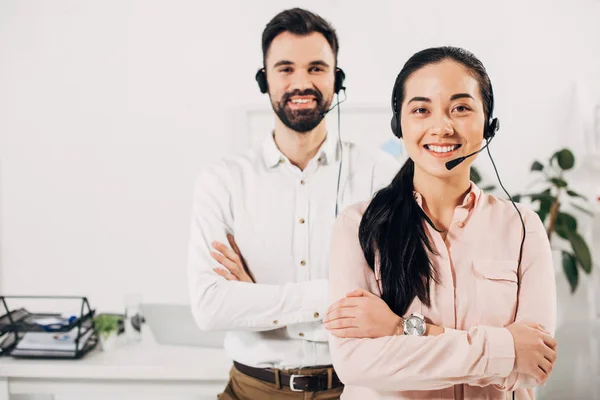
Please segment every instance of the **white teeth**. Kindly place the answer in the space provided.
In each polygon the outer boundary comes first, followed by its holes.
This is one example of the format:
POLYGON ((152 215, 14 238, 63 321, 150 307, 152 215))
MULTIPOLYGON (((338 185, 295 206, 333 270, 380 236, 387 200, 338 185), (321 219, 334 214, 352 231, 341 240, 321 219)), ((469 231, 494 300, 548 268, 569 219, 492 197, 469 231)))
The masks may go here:
POLYGON ((457 146, 459 145, 443 146, 427 145, 426 147, 431 151, 438 153, 444 153, 452 151, 459 147, 457 146))
POLYGON ((312 99, 291 99, 292 103, 297 104, 304 104, 308 103, 312 101, 312 99))

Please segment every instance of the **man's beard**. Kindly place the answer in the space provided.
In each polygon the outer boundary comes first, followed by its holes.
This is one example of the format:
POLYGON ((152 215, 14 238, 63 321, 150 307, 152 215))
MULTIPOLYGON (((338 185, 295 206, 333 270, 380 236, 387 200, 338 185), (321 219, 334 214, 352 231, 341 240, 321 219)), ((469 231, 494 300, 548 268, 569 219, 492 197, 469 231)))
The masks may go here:
POLYGON ((321 122, 331 103, 331 99, 324 101, 323 96, 318 89, 308 89, 301 92, 299 90, 289 93, 285 93, 279 102, 272 102, 273 109, 284 125, 293 130, 300 133, 305 133, 311 131, 321 122), (289 105, 290 98, 294 96, 309 96, 307 95, 315 96, 316 107, 309 109, 304 109, 292 110, 289 105))

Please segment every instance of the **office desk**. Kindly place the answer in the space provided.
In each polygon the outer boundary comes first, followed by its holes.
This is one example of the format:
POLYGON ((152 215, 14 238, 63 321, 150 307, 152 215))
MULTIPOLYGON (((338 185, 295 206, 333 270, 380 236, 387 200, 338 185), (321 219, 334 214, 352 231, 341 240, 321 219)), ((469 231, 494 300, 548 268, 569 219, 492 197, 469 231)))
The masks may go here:
MULTIPOLYGON (((168 346, 157 345, 148 334, 148 339, 139 344, 120 344, 106 352, 94 351, 80 360, 26 360, 0 357, 0 400, 9 400, 11 394, 41 394, 50 395, 38 399, 71 400, 168 400, 214 400, 226 385, 231 364, 223 349, 168 346)), ((565 324, 558 329, 558 360, 551 377, 545 386, 538 388, 538 400, 556 400, 573 399, 600 400, 600 323, 585 321, 565 324)))
POLYGON ((29 360, 6 357, 0 358, 0 400, 9 400, 12 394, 45 394, 44 399, 90 399, 160 398, 167 399, 214 399, 224 389, 232 363, 227 357, 223 349, 170 346, 158 345, 152 342, 133 344, 121 343, 106 352, 95 350, 80 360, 29 360))

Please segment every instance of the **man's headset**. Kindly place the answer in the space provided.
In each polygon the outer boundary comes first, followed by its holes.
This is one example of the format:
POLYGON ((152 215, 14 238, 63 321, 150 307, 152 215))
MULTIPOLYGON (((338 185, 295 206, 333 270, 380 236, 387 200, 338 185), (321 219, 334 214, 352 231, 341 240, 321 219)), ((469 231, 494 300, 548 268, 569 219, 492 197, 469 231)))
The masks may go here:
MULTIPOLYGON (((265 69, 261 67, 257 72, 255 76, 257 82, 260 90, 263 94, 268 92, 268 86, 266 74, 265 69)), ((337 96, 342 89, 346 88, 343 86, 345 78, 345 72, 340 68, 336 68, 335 75, 334 88, 334 92, 337 96)))
MULTIPOLYGON (((344 86, 345 74, 341 68, 336 68, 335 72, 334 87, 334 92, 337 97, 337 103, 319 116, 323 119, 327 113, 337 106, 338 108, 338 146, 340 150, 340 162, 338 172, 335 207, 335 217, 337 218, 339 207, 338 202, 342 168, 343 156, 343 146, 341 140, 341 121, 339 104, 346 100, 346 87, 344 86), (341 102, 339 99, 339 92, 344 90, 344 98, 341 102)), ((258 84, 260 91, 264 94, 268 92, 268 84, 265 69, 261 68, 256 73, 255 78, 258 84)))

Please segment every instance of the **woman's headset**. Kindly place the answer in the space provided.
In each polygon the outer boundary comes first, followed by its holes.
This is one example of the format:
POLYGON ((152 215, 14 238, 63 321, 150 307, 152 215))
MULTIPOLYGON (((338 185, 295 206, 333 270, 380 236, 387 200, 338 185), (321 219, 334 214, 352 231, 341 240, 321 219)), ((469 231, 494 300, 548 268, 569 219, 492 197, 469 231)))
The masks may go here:
MULTIPOLYGON (((400 75, 397 76, 393 89, 391 102, 393 114, 391 121, 391 127, 392 131, 397 138, 402 138, 402 134, 397 99, 397 92, 399 84, 400 75)), ((494 103, 494 97, 492 87, 490 81, 490 89, 491 95, 488 103, 489 117, 485 127, 484 128, 484 133, 483 138, 487 141, 491 140, 499 129, 499 120, 493 117, 494 103)))

